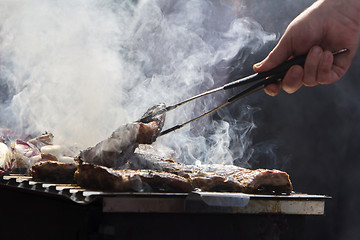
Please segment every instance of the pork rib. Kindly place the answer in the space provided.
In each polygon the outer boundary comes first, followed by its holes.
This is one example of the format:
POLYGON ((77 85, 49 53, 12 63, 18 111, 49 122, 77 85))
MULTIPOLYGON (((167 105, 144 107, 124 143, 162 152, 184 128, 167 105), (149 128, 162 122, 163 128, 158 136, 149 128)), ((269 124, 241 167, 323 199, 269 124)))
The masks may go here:
POLYGON ((117 192, 132 191, 140 192, 145 191, 155 191, 178 192, 188 192, 193 189, 190 183, 184 178, 170 173, 153 171, 151 170, 132 170, 128 169, 118 170, 114 170, 106 167, 93 165, 92 164, 82 163, 79 166, 74 176, 77 184, 82 187, 92 189, 104 191, 113 191, 117 192))
POLYGON ((204 171, 224 177, 238 183, 241 188, 241 192, 248 193, 269 193, 282 194, 280 193, 290 194, 292 191, 292 184, 290 180, 289 176, 286 172, 278 170, 260 169, 251 170, 232 165, 220 165, 214 164, 212 165, 206 165, 201 167, 205 170, 204 171))
POLYGON ((292 191, 292 186, 288 173, 279 170, 259 169, 252 170, 232 165, 223 165, 217 164, 195 166, 182 164, 171 159, 164 159, 153 155, 141 154, 137 154, 128 160, 125 166, 129 168, 138 169, 148 168, 171 173, 184 177, 191 183, 194 188, 197 188, 203 191, 221 191, 238 192, 251 193, 290 194, 292 191))
POLYGON ((29 173, 35 181, 51 182, 58 183, 74 183, 74 174, 77 168, 77 164, 69 164, 57 161, 48 160, 46 161, 41 161, 36 163, 30 168, 29 173))
POLYGON ((149 192, 153 191, 170 192, 187 192, 197 189, 204 191, 211 191, 255 193, 286 194, 290 194, 292 190, 292 185, 290 181, 289 176, 285 171, 262 169, 251 170, 230 165, 219 165, 191 166, 181 164, 171 160, 160 160, 162 166, 162 170, 139 169, 128 169, 116 170, 102 166, 98 166, 86 163, 82 163, 78 166, 73 164, 67 164, 56 161, 42 161, 35 164, 30 170, 30 174, 36 181, 60 182, 67 183, 72 182, 75 174, 76 183, 80 186, 86 188, 104 191, 112 191, 121 192, 126 191, 149 192))

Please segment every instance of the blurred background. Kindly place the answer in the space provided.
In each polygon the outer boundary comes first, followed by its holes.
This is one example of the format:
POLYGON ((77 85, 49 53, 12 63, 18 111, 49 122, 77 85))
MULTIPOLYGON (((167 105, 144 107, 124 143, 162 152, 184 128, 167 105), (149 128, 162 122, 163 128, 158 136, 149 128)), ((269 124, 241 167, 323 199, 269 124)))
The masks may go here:
MULTIPOLYGON (((360 117, 359 105, 360 99, 358 78, 360 73, 360 57, 358 53, 350 69, 340 81, 332 85, 324 85, 311 88, 304 87, 295 93, 290 95, 283 92, 276 97, 268 97, 260 93, 258 98, 248 97, 249 105, 262 108, 254 114, 254 121, 257 127, 254 131, 253 142, 254 154, 251 160, 253 167, 276 167, 286 170, 290 175, 296 192, 316 194, 325 194, 333 198, 326 202, 325 217, 308 217, 306 239, 358 239, 360 235, 360 224, 359 207, 360 195, 356 190, 360 185, 359 167, 360 117), (273 147, 263 151, 264 144, 268 144, 273 147)), ((277 7, 265 14, 258 14, 254 13, 255 17, 266 30, 280 35, 284 32, 289 21, 309 5, 312 1, 271 1, 271 5, 277 7)), ((250 69, 253 62, 263 58, 271 50, 275 43, 268 43, 254 59, 249 59, 248 66, 244 69, 250 69)), ((260 6, 270 4, 265 1, 258 5, 253 1, 253 5, 260 6)))
MULTIPOLYGON (((309 239, 360 239, 360 233, 360 195, 356 190, 360 185, 359 164, 360 118, 360 98, 359 89, 360 57, 358 53, 347 74, 338 82, 332 85, 324 85, 311 88, 303 88, 291 95, 282 92, 277 97, 270 97, 261 91, 220 111, 204 121, 228 121, 232 137, 227 144, 228 152, 222 153, 225 158, 232 155, 225 163, 233 162, 238 165, 253 168, 276 168, 289 172, 295 192, 311 194, 323 194, 333 197, 326 202, 325 216, 308 217, 305 237, 309 239), (239 139, 244 134, 246 139, 239 139)), ((252 25, 245 25, 250 30, 254 27, 263 34, 261 39, 249 37, 243 46, 234 49, 230 59, 213 61, 207 65, 211 70, 205 70, 211 77, 206 75, 195 84, 195 88, 187 92, 187 96, 227 82, 252 73, 252 65, 263 59, 274 46, 291 21, 295 17, 313 2, 308 0, 293 1, 289 0, 248 0, 246 1, 208 1, 210 8, 218 11, 204 11, 205 16, 209 13, 215 27, 214 32, 221 29, 221 21, 226 20, 225 14, 234 9, 236 16, 251 19, 252 25), (257 43, 250 47, 245 44, 253 42, 257 43)), ((126 105, 136 89, 136 80, 146 78, 145 90, 139 95, 153 103, 157 103, 161 99, 170 103, 184 98, 184 92, 174 93, 183 86, 191 86, 192 75, 181 76, 176 79, 180 85, 164 88, 164 92, 174 92, 173 96, 165 96, 159 93, 155 99, 147 98, 146 88, 152 95, 158 90, 162 83, 152 88, 149 82, 154 82, 162 76, 168 74, 164 80, 174 77, 169 73, 163 74, 163 66, 146 63, 146 57, 142 56, 139 66, 125 65, 125 71, 120 71, 123 78, 134 78, 134 82, 124 88, 126 96, 116 100, 126 105), (141 75, 134 74, 137 70, 143 71, 141 75)), ((30 128, 26 123, 20 122, 9 123, 8 116, 17 115, 16 111, 9 112, 9 108, 15 96, 19 96, 20 91, 17 84, 9 84, 10 79, 31 79, 39 89, 46 90, 36 76, 32 80, 33 72, 26 72, 19 77, 9 71, 17 67, 13 57, 17 51, 9 51, 6 41, 10 35, 0 36, 0 57, 1 69, 0 80, 1 126, 8 127, 21 124, 23 128, 30 128)), ((201 149, 214 149, 210 142, 217 142, 217 138, 208 140, 217 130, 201 129, 202 122, 192 126, 182 141, 179 135, 174 135, 177 140, 168 146, 178 148, 182 154, 178 157, 188 164, 204 153, 187 153, 180 145, 185 142, 195 143, 201 135, 207 147, 201 149)), ((110 45, 117 41, 126 42, 115 50, 122 53, 124 47, 134 48, 138 46, 148 48, 146 35, 135 35, 137 42, 144 45, 129 45, 120 34, 122 25, 111 40, 110 45)), ((130 113, 111 124, 101 133, 95 132, 100 139, 107 135, 116 125, 140 115, 146 106, 130 113)), ((164 15, 173 13, 172 2, 156 1, 162 9, 164 15)), ((110 71, 115 76, 119 73, 111 67, 115 60, 109 63, 105 58, 99 61, 98 65, 105 64, 107 68, 98 70, 110 71)), ((233 90, 213 98, 209 101, 215 105, 237 91, 233 90)), ((173 117, 168 120, 169 124, 193 116, 185 112, 180 118, 173 117)), ((1 19, 0 34, 14 34, 5 31, 6 13, 1 19)), ((50 62, 46 59, 39 69, 41 74, 50 62)), ((36 126, 36 130, 55 125, 52 121, 49 125, 36 126)), ((210 34, 212 28, 205 23, 206 34, 210 34)), ((93 122, 100 122, 97 117, 102 114, 96 113, 93 122)), ((159 17, 153 10, 148 17, 159 17)), ((192 106, 190 113, 194 109, 202 109, 202 106, 192 106)), ((90 65, 81 66, 91 73, 90 65)), ((120 1, 102 1, 107 5, 120 1)), ((137 60, 140 55, 125 57, 137 60)), ((167 60, 159 60, 166 68, 167 60)), ((142 29, 138 26, 128 25, 133 29, 142 29)), ((107 74, 96 76, 110 79, 107 74)), ((210 37, 208 44, 214 46, 220 43, 213 44, 210 37)), ((191 71, 178 65, 181 71, 191 71)), ((186 11, 197 12, 196 7, 186 11)), ((151 56, 160 57, 153 52, 147 56, 151 56)), ((119 79, 115 77, 110 83, 115 83, 119 79)), ((187 23, 198 23, 193 19, 187 23)), ((56 104, 61 103, 65 99, 60 99, 56 104)), ((119 119, 114 113, 111 117, 119 119)), ((227 41, 231 45, 237 42, 227 41)), ((200 65, 191 65, 195 69, 200 65)), ((112 88, 118 84, 109 84, 112 88)), ((86 80, 80 84, 87 85, 86 80)), ((154 38, 154 42, 162 40, 154 38)), ((74 81, 69 78, 67 83, 74 81)), ((6 1, 0 7, 4 8, 6 1)), ((159 30, 154 27, 151 31, 159 30)), ((52 79, 55 83, 60 80, 52 79)), ((66 75, 62 78, 66 81, 66 75)))

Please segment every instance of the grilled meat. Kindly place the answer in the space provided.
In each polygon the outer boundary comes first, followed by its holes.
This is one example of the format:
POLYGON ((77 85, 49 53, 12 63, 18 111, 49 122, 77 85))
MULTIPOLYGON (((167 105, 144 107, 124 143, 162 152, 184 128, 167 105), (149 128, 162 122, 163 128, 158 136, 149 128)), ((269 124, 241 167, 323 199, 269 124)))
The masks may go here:
POLYGON ((124 191, 140 191, 142 188, 142 182, 139 176, 134 175, 129 172, 121 172, 113 170, 109 168, 84 163, 79 166, 75 173, 74 177, 77 184, 82 187, 90 189, 105 191, 115 191, 119 192, 124 191))
POLYGON ((115 131, 114 131, 110 137, 102 141, 93 147, 89 148, 85 150, 80 153, 81 159, 89 163, 111 167, 115 168, 123 164, 124 159, 126 159, 128 155, 132 154, 138 145, 137 141, 137 137, 139 130, 139 123, 130 123, 132 124, 127 124, 120 127, 115 131))
POLYGON ((75 179, 78 185, 85 188, 109 191, 135 191, 139 192, 144 191, 161 191, 184 192, 188 192, 192 190, 191 184, 184 178, 170 173, 162 172, 158 172, 150 170, 129 170, 131 169, 115 170, 101 166, 96 166, 91 164, 83 163, 79 165, 78 169, 75 173, 75 179))
POLYGON ((238 183, 242 187, 242 192, 247 193, 269 193, 282 194, 280 193, 290 194, 292 190, 292 186, 291 182, 287 173, 279 170, 259 169, 252 170, 231 165, 215 165, 206 165, 202 167, 204 171, 212 173, 229 179, 238 183))
POLYGON ((30 170, 30 174, 33 176, 34 180, 56 182, 71 182, 75 171, 75 180, 78 185, 85 188, 107 191, 135 191, 140 192, 144 191, 181 192, 188 192, 194 189, 198 189, 202 191, 219 191, 253 193, 290 194, 292 190, 292 186, 288 174, 284 172, 277 170, 260 169, 252 170, 230 165, 215 165, 193 166, 181 164, 172 160, 164 160, 157 158, 152 158, 153 165, 149 164, 145 166, 153 169, 126 169, 116 170, 109 168, 86 163, 81 163, 76 171, 77 166, 73 164, 67 164, 56 161, 42 161, 35 164, 30 170))
POLYGON ((74 183, 74 174, 77 168, 77 164, 69 164, 56 161, 46 160, 48 161, 41 161, 36 163, 30 168, 29 173, 35 181, 39 181, 59 183, 74 183))
POLYGON ((231 165, 215 165, 217 164, 196 166, 194 165, 185 165, 170 159, 165 160, 159 157, 153 155, 141 154, 136 154, 123 166, 135 169, 142 169, 146 168, 150 169, 154 169, 171 173, 184 177, 191 183, 194 188, 197 188, 203 191, 226 191, 233 192, 256 193, 263 193, 290 194, 292 190, 292 185, 288 174, 282 171, 276 170, 260 169, 252 170, 231 165))
POLYGON ((166 172, 161 172, 149 170, 135 170, 142 180, 144 182, 149 185, 152 189, 157 191, 172 192, 189 192, 193 190, 192 186, 186 178, 173 174, 166 172))
POLYGON ((207 174, 207 176, 191 176, 188 178, 191 183, 194 187, 194 188, 198 189, 202 191, 215 192, 243 192, 243 190, 241 186, 238 182, 232 180, 226 177, 224 177, 214 174, 207 174))
POLYGON ((95 146, 82 151, 80 154, 81 159, 89 163, 115 168, 123 165, 126 161, 134 152, 134 151, 139 144, 150 144, 156 140, 163 126, 165 119, 165 113, 160 110, 165 108, 165 104, 159 104, 149 109, 142 117, 139 121, 123 125, 113 132, 110 137, 102 141, 95 146))

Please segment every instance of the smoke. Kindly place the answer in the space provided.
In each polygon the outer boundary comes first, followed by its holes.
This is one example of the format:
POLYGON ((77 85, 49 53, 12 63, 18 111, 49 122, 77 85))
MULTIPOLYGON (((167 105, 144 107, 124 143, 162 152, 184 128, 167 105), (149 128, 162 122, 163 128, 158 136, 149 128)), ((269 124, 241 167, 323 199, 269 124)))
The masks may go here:
MULTIPOLYGON (((94 145, 105 138, 120 125, 138 119, 146 109, 160 102, 170 105, 201 92, 226 83, 231 61, 244 48, 252 55, 267 42, 275 39, 275 35, 267 33, 256 21, 242 15, 247 6, 241 1, 206 1, 200 0, 178 1, 127 1, 95 0, 57 1, 40 0, 26 1, 2 0, 0 7, 0 41, 1 93, 0 104, 1 125, 29 134, 36 134, 46 131, 52 132, 58 144, 76 146, 81 149, 94 145)), ((229 164, 240 161, 246 165, 252 153, 251 144, 251 132, 255 125, 252 119, 253 108, 243 105, 238 107, 241 114, 234 117, 229 109, 224 109, 217 114, 200 120, 194 124, 158 139, 155 145, 160 148, 164 146, 175 150, 177 159, 187 163, 204 162, 229 164)), ((194 102, 168 113, 165 128, 188 120, 222 103, 228 97, 224 92, 194 102)), ((243 55, 236 65, 246 61, 247 56, 243 55)))

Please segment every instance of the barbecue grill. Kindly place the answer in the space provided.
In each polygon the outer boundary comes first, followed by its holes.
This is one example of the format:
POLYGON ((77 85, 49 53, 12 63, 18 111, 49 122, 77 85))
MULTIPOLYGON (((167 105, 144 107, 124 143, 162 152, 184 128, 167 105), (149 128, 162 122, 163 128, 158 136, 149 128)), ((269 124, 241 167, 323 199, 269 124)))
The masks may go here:
POLYGON ((38 238, 50 239, 222 239, 226 238, 257 239, 303 239, 303 233, 306 217, 310 215, 324 215, 325 200, 330 198, 322 195, 312 195, 293 193, 289 195, 265 195, 217 192, 165 193, 147 193, 90 191, 73 184, 58 184, 33 181, 31 177, 22 175, 10 174, 0 177, 1 199, 3 226, 2 235, 12 239, 18 239, 32 235, 38 238))

